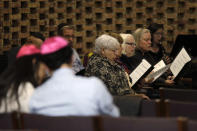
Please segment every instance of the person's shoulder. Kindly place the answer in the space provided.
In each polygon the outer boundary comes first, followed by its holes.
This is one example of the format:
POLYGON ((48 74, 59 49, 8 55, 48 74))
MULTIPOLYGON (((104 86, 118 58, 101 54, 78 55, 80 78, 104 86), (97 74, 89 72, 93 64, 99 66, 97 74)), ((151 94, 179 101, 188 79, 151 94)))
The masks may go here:
POLYGON ((77 79, 80 81, 84 82, 84 81, 89 83, 100 82, 102 81, 98 78, 94 76, 89 77, 83 76, 77 76, 77 79))
POLYGON ((107 88, 103 81, 96 77, 93 76, 88 78, 89 80, 88 81, 92 89, 93 88, 95 91, 95 92, 99 93, 100 92, 101 93, 106 92, 107 88))
POLYGON ((50 88, 48 87, 58 86, 58 84, 53 81, 52 80, 50 77, 49 79, 45 81, 45 82, 40 85, 36 87, 34 93, 35 91, 34 95, 36 93, 37 95, 40 91, 40 93, 44 92, 44 90, 48 90, 50 88))
POLYGON ((19 85, 22 86, 23 85, 24 88, 34 88, 33 84, 30 82, 26 82, 24 83, 19 85))
POLYGON ((123 54, 122 56, 121 54, 120 61, 124 62, 128 62, 130 58, 130 57, 127 56, 123 54))
POLYGON ((26 92, 31 92, 35 90, 35 88, 31 82, 24 82, 26 83, 21 83, 19 86, 19 92, 25 91, 26 92))
POLYGON ((81 84, 85 84, 85 86, 89 86, 88 85, 92 87, 94 87, 105 86, 103 82, 101 82, 103 81, 98 78, 94 76, 89 77, 83 76, 78 76, 77 78, 79 79, 75 81, 78 81, 80 85, 81 82, 81 84))
POLYGON ((102 68, 104 64, 105 66, 108 62, 106 59, 99 55, 95 54, 93 54, 90 58, 88 62, 87 67, 92 68, 93 70, 94 66, 96 68, 102 68))
POLYGON ((35 88, 30 100, 32 102, 38 101, 36 100, 39 99, 43 97, 44 95, 45 97, 47 92, 49 95, 49 93, 48 89, 51 89, 47 87, 49 87, 50 86, 47 86, 51 84, 46 85, 46 82, 42 84, 35 88))
POLYGON ((94 54, 90 56, 89 60, 92 61, 99 61, 101 58, 101 56, 95 53, 94 54))

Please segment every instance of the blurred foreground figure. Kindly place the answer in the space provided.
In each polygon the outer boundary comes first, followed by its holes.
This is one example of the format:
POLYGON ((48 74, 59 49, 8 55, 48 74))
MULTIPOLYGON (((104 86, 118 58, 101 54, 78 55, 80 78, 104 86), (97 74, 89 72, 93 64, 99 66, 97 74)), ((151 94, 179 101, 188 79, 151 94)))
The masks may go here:
POLYGON ((53 37, 48 39, 42 44, 41 48, 42 60, 47 65, 47 69, 51 76, 48 80, 36 89, 31 99, 29 106, 32 113, 48 115, 53 116, 85 116, 104 115, 119 116, 119 111, 113 103, 112 97, 108 91, 103 83, 98 79, 94 77, 87 78, 85 77, 76 76, 72 68, 73 54, 73 50, 69 44, 70 43, 61 37, 53 37))

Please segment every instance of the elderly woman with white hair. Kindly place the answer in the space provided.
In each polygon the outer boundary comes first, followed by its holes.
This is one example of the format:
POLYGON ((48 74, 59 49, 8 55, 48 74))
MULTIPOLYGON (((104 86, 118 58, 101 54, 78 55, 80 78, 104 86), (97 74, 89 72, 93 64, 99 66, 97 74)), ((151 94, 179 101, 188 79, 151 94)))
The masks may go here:
POLYGON ((135 92, 131 89, 130 88, 127 79, 127 78, 124 71, 115 61, 119 56, 119 50, 121 47, 119 42, 114 37, 104 34, 103 34, 95 40, 95 48, 94 53, 90 58, 87 66, 85 75, 88 76, 95 76, 99 78, 105 83, 112 95, 122 95, 133 94, 134 96, 135 92))
POLYGON ((94 53, 90 58, 87 66, 85 75, 88 76, 95 76, 99 78, 105 83, 112 95, 138 95, 144 97, 142 98, 146 98, 148 97, 142 94, 136 94, 135 91, 130 88, 129 84, 128 79, 123 68, 117 64, 115 60, 119 57, 119 51, 121 47, 120 43, 114 37, 104 34, 102 35, 96 39, 95 44, 95 48, 94 53))
POLYGON ((132 64, 129 59, 130 58, 134 55, 136 46, 135 40, 132 34, 124 34, 122 33, 120 34, 123 39, 122 50, 122 54, 119 60, 122 62, 123 66, 124 67, 126 72, 130 74, 132 72, 130 71, 134 69, 130 67, 132 67, 132 64))

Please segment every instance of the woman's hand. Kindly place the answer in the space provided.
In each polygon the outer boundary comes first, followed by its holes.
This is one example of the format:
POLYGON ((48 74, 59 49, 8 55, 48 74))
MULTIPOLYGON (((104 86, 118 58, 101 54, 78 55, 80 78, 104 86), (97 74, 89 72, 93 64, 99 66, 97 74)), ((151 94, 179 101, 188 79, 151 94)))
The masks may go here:
POLYGON ((150 100, 150 98, 144 94, 136 94, 136 96, 139 96, 143 98, 144 99, 150 100))
POLYGON ((175 83, 173 79, 174 79, 174 76, 168 76, 166 81, 165 79, 165 83, 171 85, 173 85, 175 83))

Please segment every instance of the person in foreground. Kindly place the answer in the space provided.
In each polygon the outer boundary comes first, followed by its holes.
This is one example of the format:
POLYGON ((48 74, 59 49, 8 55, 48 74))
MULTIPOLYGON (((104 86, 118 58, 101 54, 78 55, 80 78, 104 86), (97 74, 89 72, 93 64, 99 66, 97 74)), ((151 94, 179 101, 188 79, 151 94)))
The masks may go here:
POLYGON ((97 78, 93 77, 88 78, 80 76, 76 76, 72 69, 73 51, 71 47, 67 41, 64 38, 57 36, 46 39, 41 48, 41 55, 43 56, 42 60, 46 65, 48 69, 51 74, 51 78, 50 78, 44 83, 36 89, 30 101, 29 106, 31 113, 47 115, 52 116, 87 116, 104 115, 108 115, 118 117, 119 115, 119 110, 113 103, 113 99, 105 86, 102 81, 97 78))
MULTIPOLYGON (((38 48, 40 48, 40 46, 43 42, 45 39, 45 37, 39 32, 30 32, 30 35, 25 39, 28 39, 24 42, 26 43, 23 43, 21 41, 22 46, 24 44, 24 45, 33 44, 38 48)), ((21 46, 14 44, 13 44, 11 49, 9 50, 8 54, 7 58, 8 56, 8 66, 13 65, 16 60, 16 56, 21 47, 21 46)))
POLYGON ((1 75, 0 78, 0 112, 10 112, 14 111, 23 112, 29 112, 28 104, 31 96, 32 95, 34 91, 34 87, 38 86, 41 82, 44 77, 44 73, 42 71, 42 65, 39 60, 40 56, 40 51, 35 45, 31 44, 27 45, 22 46, 17 54, 15 63, 7 68, 1 75))

